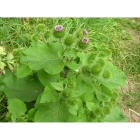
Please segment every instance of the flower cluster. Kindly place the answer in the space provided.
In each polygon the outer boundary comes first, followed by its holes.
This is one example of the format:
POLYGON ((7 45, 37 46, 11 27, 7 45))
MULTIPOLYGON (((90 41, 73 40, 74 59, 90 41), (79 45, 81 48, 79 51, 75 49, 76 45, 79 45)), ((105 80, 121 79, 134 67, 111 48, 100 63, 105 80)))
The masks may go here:
POLYGON ((57 25, 54 27, 55 31, 59 32, 60 31, 64 28, 63 27, 62 25, 57 25))
MULTIPOLYGON (((56 25, 54 28, 55 32, 54 33, 56 37, 60 38, 64 36, 64 35, 65 34, 61 33, 63 29, 63 26, 61 25, 56 25)), ((84 37, 81 41, 81 43, 86 44, 88 43, 88 38, 84 37)), ((86 29, 83 29, 82 33, 84 34, 82 35, 87 35, 88 33, 86 29)), ((70 43, 71 39, 69 36, 68 40, 67 38, 65 42, 68 44, 67 42, 69 41, 70 43)), ((71 42, 70 45, 72 44, 71 42)), ((72 40, 72 42, 73 42, 73 41, 72 40)))

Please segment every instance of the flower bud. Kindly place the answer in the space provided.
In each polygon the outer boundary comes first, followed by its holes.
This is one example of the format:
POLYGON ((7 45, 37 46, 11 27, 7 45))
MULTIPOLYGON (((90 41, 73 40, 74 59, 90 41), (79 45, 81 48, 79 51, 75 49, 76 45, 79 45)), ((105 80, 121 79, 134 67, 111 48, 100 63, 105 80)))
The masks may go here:
POLYGON ((73 36, 71 35, 70 35, 66 37, 64 43, 66 44, 64 45, 71 46, 73 44, 74 40, 73 36))
POLYGON ((64 28, 63 27, 62 25, 57 25, 54 27, 55 31, 59 32, 60 31, 64 28))
POLYGON ((83 30, 83 35, 87 35, 88 33, 86 29, 83 30))
POLYGON ((107 57, 111 55, 111 51, 109 49, 105 49, 101 51, 99 55, 101 57, 107 57))
POLYGON ((106 107, 103 108, 103 113, 105 114, 109 114, 111 110, 111 108, 110 108, 106 106, 106 107))
POLYGON ((47 40, 49 38, 51 34, 50 31, 46 31, 44 34, 44 36, 47 40))
POLYGON ((82 68, 82 72, 85 74, 89 74, 89 66, 88 65, 84 65, 82 68))
POLYGON ((70 104, 72 105, 76 105, 77 104, 77 100, 75 98, 71 98, 69 101, 70 104))
POLYGON ((37 30, 39 31, 43 31, 45 29, 45 25, 43 24, 38 24, 36 27, 37 30))
POLYGON ((111 76, 111 75, 110 71, 106 70, 105 70, 103 74, 103 78, 105 79, 109 79, 111 76))
POLYGON ((102 68, 105 64, 105 61, 102 59, 98 59, 97 64, 98 62, 98 66, 99 64, 102 68))
POLYGON ((88 43, 88 39, 87 38, 83 38, 82 41, 84 44, 88 43))
POLYGON ((118 92, 114 91, 113 94, 113 98, 116 98, 114 99, 118 98, 119 95, 118 92))
POLYGON ((60 38, 64 37, 64 35, 63 26, 61 25, 56 25, 54 28, 54 32, 53 33, 56 38, 60 38))
POLYGON ((83 37, 82 29, 78 29, 76 32, 76 37, 79 38, 83 37))
POLYGON ((93 74, 98 75, 102 72, 102 67, 100 65, 96 64, 92 66, 91 71, 93 74))
POLYGON ((78 46, 82 49, 86 49, 89 45, 88 39, 86 38, 82 38, 84 39, 80 40, 78 46))
POLYGON ((37 35, 36 33, 32 35, 31 38, 32 40, 37 41, 38 39, 38 33, 37 35))

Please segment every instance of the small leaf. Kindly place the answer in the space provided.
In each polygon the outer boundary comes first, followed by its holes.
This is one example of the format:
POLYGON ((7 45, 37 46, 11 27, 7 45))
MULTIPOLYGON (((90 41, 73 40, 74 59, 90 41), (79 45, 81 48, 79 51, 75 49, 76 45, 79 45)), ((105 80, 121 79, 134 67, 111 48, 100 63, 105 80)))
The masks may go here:
POLYGON ((58 82, 60 83, 56 82, 50 82, 50 83, 56 90, 61 91, 63 90, 63 82, 58 82))
POLYGON ((76 116, 77 115, 78 105, 77 103, 76 105, 72 105, 68 107, 68 111, 72 114, 76 116))
POLYGON ((41 96, 40 103, 50 102, 54 102, 58 100, 58 96, 59 97, 57 92, 53 87, 48 85, 49 86, 46 86, 44 91, 43 92, 41 96))
POLYGON ((102 90, 102 93, 111 98, 113 95, 111 90, 105 86, 101 84, 100 86, 102 90))
POLYGON ((78 114, 78 122, 88 122, 87 113, 86 109, 84 108, 80 110, 78 114))
POLYGON ((8 106, 9 114, 10 112, 13 116, 13 120, 15 120, 15 118, 19 117, 25 114, 26 110, 27 110, 26 106, 24 102, 16 98, 11 98, 13 99, 9 99, 8 102, 8 106))
POLYGON ((28 114, 28 118, 29 120, 34 121, 34 116, 36 112, 36 110, 37 109, 33 108, 29 110, 28 114))
POLYGON ((95 106, 93 102, 86 102, 86 107, 87 107, 89 111, 93 111, 94 107, 95 106))
POLYGON ((74 61, 67 61, 66 65, 68 65, 66 66, 75 71, 77 69, 79 68, 77 67, 81 66, 74 61))
POLYGON ((88 57, 85 53, 81 52, 78 52, 77 55, 81 60, 82 61, 82 65, 87 65, 88 63, 88 57))
POLYGON ((96 90, 96 96, 99 101, 104 101, 106 98, 106 96, 101 92, 96 90))
POLYGON ((67 48, 64 54, 64 56, 70 59, 72 58, 76 58, 76 52, 77 54, 76 50, 69 50, 67 48))
POLYGON ((95 93, 92 89, 90 92, 88 91, 84 94, 81 96, 80 97, 82 101, 90 101, 88 102, 95 100, 97 100, 95 96, 95 93))
POLYGON ((20 78, 26 77, 28 75, 33 71, 26 65, 22 65, 22 64, 17 68, 16 75, 19 79, 20 78))

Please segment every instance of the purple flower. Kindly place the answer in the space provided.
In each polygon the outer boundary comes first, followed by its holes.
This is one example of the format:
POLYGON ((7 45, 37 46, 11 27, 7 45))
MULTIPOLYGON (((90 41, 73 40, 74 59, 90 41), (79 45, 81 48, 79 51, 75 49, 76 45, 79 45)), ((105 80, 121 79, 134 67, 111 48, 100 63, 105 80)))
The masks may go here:
POLYGON ((88 43, 88 38, 83 38, 82 41, 84 44, 88 43))
POLYGON ((86 29, 84 29, 83 32, 84 35, 87 35, 88 33, 86 29))
POLYGON ((63 28, 63 26, 61 25, 56 25, 54 28, 57 32, 61 31, 63 28))

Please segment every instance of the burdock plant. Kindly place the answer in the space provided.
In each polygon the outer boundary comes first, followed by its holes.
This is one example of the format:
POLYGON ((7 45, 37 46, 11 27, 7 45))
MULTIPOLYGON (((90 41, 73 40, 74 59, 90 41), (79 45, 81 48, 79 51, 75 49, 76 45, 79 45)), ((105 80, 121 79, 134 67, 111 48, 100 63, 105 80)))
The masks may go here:
POLYGON ((70 34, 65 32, 65 28, 61 25, 57 25, 51 30, 45 29, 43 25, 38 25, 37 30, 42 34, 45 39, 41 41, 32 42, 30 47, 25 49, 20 59, 19 64, 15 73, 14 74, 9 71, 6 71, 6 74, 3 80, 3 84, 0 89, 2 91, 4 91, 8 99, 8 120, 15 122, 20 121, 43 122, 99 122, 112 120, 114 117, 114 112, 120 117, 115 117, 116 121, 125 120, 116 104, 117 96, 116 88, 119 86, 123 87, 125 85, 126 77, 124 73, 116 67, 110 62, 110 52, 108 48, 104 48, 100 51, 94 47, 93 43, 88 35, 88 31, 85 29, 77 33, 70 34))

